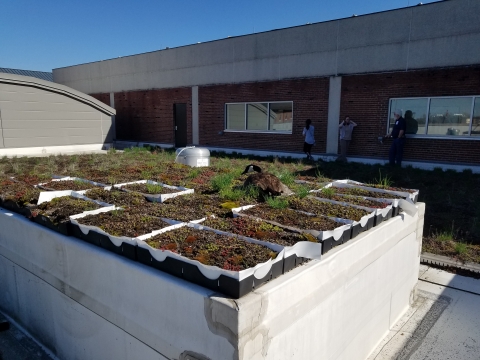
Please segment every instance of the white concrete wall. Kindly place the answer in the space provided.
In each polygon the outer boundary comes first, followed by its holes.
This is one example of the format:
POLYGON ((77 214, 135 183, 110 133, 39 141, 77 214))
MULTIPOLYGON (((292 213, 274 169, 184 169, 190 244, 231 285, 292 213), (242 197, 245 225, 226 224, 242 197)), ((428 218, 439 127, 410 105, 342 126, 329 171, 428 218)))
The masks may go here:
POLYGON ((423 217, 423 203, 419 213, 414 217, 402 215, 361 235, 344 246, 336 248, 321 260, 296 269, 283 276, 282 284, 270 283, 256 291, 254 295, 239 299, 236 304, 245 321, 241 322, 238 330, 240 359, 319 359, 346 360, 365 359, 408 308, 414 297, 418 275, 422 227, 417 227, 419 216, 423 217))
POLYGON ((477 47, 480 42, 480 23, 477 19, 480 8, 479 0, 454 0, 434 3, 367 15, 236 37, 92 63, 62 68, 53 70, 54 81, 88 93, 99 93, 156 88, 166 88, 201 85, 273 80, 302 77, 331 76, 370 72, 394 71, 438 67, 480 64, 480 52, 477 47))
POLYGON ((419 203, 419 213, 413 217, 403 215, 388 221, 329 253, 321 261, 313 261, 278 278, 238 300, 215 296, 211 291, 117 256, 73 238, 61 236, 14 214, 0 210, 0 308, 23 326, 62 359, 189 359, 193 360, 262 359, 364 359, 408 307, 415 290, 419 263, 419 250, 424 206, 419 203))
POLYGON ((33 223, 18 215, 0 210, 0 308, 12 317, 62 360, 149 359, 178 359, 183 351, 194 350, 215 359, 231 359, 234 352, 233 346, 224 338, 213 334, 209 331, 204 312, 204 302, 213 292, 135 262, 130 261, 71 237, 65 237, 33 223), (132 351, 140 351, 135 356, 132 351))
POLYGON ((61 154, 66 155, 81 154, 90 153, 88 154, 97 153, 103 153, 110 148, 110 144, 98 143, 97 144, 79 145, 55 146, 26 147, 18 148, 0 148, 0 157, 6 156, 9 157, 34 156, 39 156, 61 155, 61 154))

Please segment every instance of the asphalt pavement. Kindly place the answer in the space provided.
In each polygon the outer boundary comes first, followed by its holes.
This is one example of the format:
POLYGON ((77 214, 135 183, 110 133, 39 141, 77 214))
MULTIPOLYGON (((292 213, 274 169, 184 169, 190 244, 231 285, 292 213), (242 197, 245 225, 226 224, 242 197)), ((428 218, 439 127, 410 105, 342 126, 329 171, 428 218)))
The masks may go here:
POLYGON ((55 359, 54 357, 49 355, 43 348, 23 331, 21 330, 5 317, 1 312, 0 315, 0 360, 50 360, 55 359))

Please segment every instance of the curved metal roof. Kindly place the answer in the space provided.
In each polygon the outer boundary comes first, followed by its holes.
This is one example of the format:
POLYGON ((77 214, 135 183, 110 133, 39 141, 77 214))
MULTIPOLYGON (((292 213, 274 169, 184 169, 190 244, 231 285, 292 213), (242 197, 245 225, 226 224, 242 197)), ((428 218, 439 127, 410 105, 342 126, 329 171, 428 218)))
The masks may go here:
POLYGON ((7 83, 22 86, 29 86, 64 95, 89 105, 106 114, 111 116, 116 114, 116 110, 96 99, 86 94, 61 84, 39 79, 35 77, 4 73, 0 73, 0 83, 7 83))

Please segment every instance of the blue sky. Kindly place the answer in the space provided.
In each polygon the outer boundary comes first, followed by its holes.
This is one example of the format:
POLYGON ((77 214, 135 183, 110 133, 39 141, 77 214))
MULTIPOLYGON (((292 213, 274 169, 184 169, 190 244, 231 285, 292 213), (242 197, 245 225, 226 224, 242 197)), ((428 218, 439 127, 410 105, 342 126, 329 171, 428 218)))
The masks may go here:
MULTIPOLYGON (((44 71, 50 71, 54 68, 113 58, 219 39, 229 36, 236 36, 347 17, 415 5, 420 1, 408 0, 300 0, 296 1, 276 0, 245 0, 241 1, 197 0, 80 0, 3 0, 1 8, 2 19, 0 23, 0 67, 44 71)), ((434 0, 422 1, 428 4, 434 0)))

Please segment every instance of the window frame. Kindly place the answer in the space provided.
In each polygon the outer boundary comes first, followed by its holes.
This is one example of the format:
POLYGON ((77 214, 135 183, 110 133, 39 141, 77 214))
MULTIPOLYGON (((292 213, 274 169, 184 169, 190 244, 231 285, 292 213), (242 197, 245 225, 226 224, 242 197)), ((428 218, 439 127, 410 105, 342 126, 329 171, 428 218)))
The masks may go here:
POLYGON ((425 124, 425 133, 421 134, 406 134, 407 138, 439 139, 458 140, 480 140, 480 136, 472 136, 471 134, 473 123, 474 108, 475 104, 475 99, 480 99, 480 95, 465 95, 461 96, 430 96, 408 97, 401 97, 389 98, 387 121, 387 133, 390 129, 390 115, 393 110, 392 105, 393 100, 408 100, 427 99, 427 104, 425 124), (428 134, 428 128, 430 113, 430 107, 432 99, 451 99, 453 98, 471 98, 470 116, 469 133, 466 135, 436 135, 428 134))
POLYGON ((294 109, 294 101, 287 100, 285 101, 269 101, 235 102, 224 103, 224 132, 230 132, 253 133, 278 134, 293 134, 293 125, 294 115, 293 117, 294 109), (292 128, 290 131, 272 130, 270 128, 270 122, 268 116, 270 112, 270 105, 275 103, 290 103, 292 111, 292 128), (265 119, 267 122, 267 130, 249 130, 245 127, 247 127, 247 121, 248 117, 247 110, 247 106, 250 104, 264 104, 266 103, 268 104, 267 113, 265 119), (228 105, 239 105, 244 104, 244 130, 227 129, 227 117, 228 113, 227 108, 228 105))

